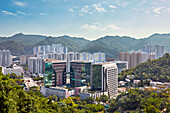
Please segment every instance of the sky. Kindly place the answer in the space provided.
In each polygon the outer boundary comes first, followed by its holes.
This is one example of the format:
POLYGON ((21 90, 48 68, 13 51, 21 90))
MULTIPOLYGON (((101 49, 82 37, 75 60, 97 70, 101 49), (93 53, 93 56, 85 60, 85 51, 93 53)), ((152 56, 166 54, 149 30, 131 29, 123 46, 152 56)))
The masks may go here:
POLYGON ((126 36, 130 36, 134 38, 144 38, 149 36, 155 33, 170 33, 170 0, 0 0, 0 36, 11 36, 17 33, 21 32, 25 34, 37 34, 49 36, 57 36, 66 35, 79 37, 83 37, 90 40, 94 40, 101 37, 108 35, 113 35, 126 36))

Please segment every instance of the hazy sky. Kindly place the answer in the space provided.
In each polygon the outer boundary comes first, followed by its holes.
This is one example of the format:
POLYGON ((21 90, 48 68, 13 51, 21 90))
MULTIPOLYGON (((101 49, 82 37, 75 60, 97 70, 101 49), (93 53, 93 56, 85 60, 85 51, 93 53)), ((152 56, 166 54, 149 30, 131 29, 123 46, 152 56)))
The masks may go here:
POLYGON ((125 35, 130 36, 136 38, 142 38, 147 37, 154 33, 170 33, 170 0, 0 0, 0 36, 10 36, 16 33, 22 32, 28 34, 41 34, 51 36, 67 35, 74 36, 85 37, 86 39, 93 40, 106 35, 118 35, 122 36, 125 35))

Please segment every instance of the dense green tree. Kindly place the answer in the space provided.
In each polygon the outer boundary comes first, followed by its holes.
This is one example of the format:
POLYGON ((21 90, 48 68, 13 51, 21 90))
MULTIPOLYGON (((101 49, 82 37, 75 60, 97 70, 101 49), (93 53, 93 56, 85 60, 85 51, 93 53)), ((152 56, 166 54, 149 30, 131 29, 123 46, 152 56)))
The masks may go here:
POLYGON ((100 97, 100 101, 106 103, 106 102, 108 99, 109 98, 105 95, 101 95, 100 97))

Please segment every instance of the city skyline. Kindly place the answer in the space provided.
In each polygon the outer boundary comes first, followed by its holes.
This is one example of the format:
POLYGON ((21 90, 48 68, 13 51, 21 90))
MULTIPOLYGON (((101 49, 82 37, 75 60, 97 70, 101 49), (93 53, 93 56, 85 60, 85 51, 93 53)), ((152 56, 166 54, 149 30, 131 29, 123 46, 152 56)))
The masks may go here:
POLYGON ((105 0, 104 2, 101 0, 93 0, 95 1, 85 0, 78 1, 70 0, 28 0, 6 0, 4 1, 0 1, 0 22, 1 26, 0 31, 1 31, 0 36, 10 36, 16 33, 21 32, 25 34, 37 34, 51 36, 69 35, 70 36, 83 37, 89 40, 94 40, 100 37, 108 35, 113 35, 126 36, 130 36, 134 38, 145 38, 155 33, 168 33, 170 29, 169 27, 170 23, 169 16, 170 18, 170 5, 168 0, 156 0, 158 1, 150 0, 137 0, 133 1, 127 0, 117 0, 113 1, 105 0))

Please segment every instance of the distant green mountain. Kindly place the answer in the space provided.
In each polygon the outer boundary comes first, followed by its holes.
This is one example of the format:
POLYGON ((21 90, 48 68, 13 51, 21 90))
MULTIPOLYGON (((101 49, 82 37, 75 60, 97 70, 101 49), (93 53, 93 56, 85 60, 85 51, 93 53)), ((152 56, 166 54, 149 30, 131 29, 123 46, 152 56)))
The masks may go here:
POLYGON ((25 35, 21 33, 17 34, 16 34, 10 37, 2 37, 0 38, 0 42, 13 41, 18 41, 28 45, 34 45, 39 42, 45 39, 47 36, 35 35, 25 35))
POLYGON ((72 37, 68 36, 64 35, 66 36, 54 37, 48 37, 45 39, 36 44, 37 45, 46 45, 57 44, 61 43, 63 46, 67 46, 69 51, 74 51, 72 52, 80 51, 86 44, 90 42, 90 41, 83 38, 72 37))
POLYGON ((138 40, 136 39, 124 36, 125 37, 115 36, 106 36, 104 37, 103 37, 94 41, 93 41, 89 43, 85 46, 84 47, 81 51, 83 52, 83 51, 92 53, 95 52, 104 52, 106 53, 106 57, 109 58, 114 58, 112 57, 116 58, 118 55, 120 51, 128 51, 134 49, 132 48, 134 44, 138 42, 138 40))
POLYGON ((32 46, 26 45, 20 42, 16 41, 7 41, 5 42, 1 42, 0 45, 0 50, 10 50, 11 54, 14 55, 28 54, 32 54, 32 46))
POLYGON ((38 35, 27 35, 20 33, 10 37, 0 37, 1 48, 9 48, 10 52, 11 50, 12 55, 19 55, 28 53, 28 54, 32 53, 32 50, 34 46, 52 44, 56 44, 60 43, 65 46, 67 46, 69 51, 78 52, 91 52, 89 53, 98 52, 105 52, 106 54, 106 58, 118 58, 118 55, 120 51, 124 51, 122 52, 128 51, 137 50, 141 49, 143 45, 150 44, 155 45, 157 44, 165 46, 165 50, 166 52, 170 52, 170 34, 155 34, 147 38, 139 39, 137 39, 125 36, 122 37, 118 36, 108 36, 102 37, 96 40, 92 41, 87 40, 83 38, 72 37, 68 36, 50 37, 38 35), (10 47, 9 45, 13 46, 16 45, 15 50, 11 48, 10 47), (23 48, 18 48, 15 41, 17 41, 18 45, 23 48), (23 46, 23 47, 21 46, 22 44, 23 46), (15 52, 18 51, 17 53, 15 52))

